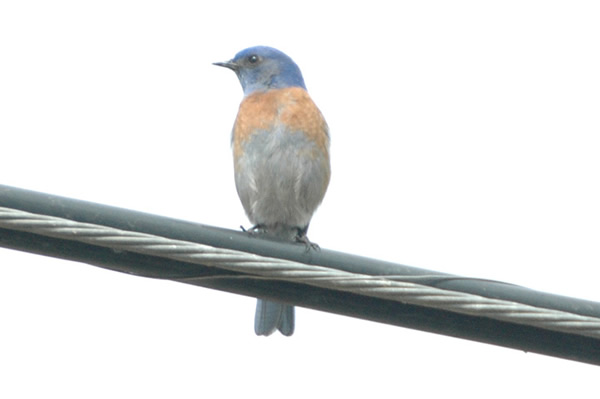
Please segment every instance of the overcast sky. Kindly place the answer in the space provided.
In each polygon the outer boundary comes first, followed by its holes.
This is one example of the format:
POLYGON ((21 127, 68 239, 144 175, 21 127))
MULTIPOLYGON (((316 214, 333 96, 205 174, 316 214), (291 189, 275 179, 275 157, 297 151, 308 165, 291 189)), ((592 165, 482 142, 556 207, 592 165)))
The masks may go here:
MULTIPOLYGON (((242 91, 234 74, 210 63, 229 59, 239 50, 259 43, 279 48, 298 62, 312 97, 324 113, 331 129, 332 178, 328 193, 312 221, 309 236, 322 247, 454 274, 500 280, 547 292, 600 301, 600 187, 600 7, 596 1, 509 1, 331 2, 264 2, 124 1, 4 1, 0 5, 0 183, 232 229, 248 223, 235 191, 229 139, 242 91)), ((120 398, 277 397, 449 397, 476 398, 597 396, 598 370, 595 366, 299 308, 295 336, 255 337, 253 327, 255 299, 182 284, 130 276, 85 265, 0 248, 0 397, 120 398)))

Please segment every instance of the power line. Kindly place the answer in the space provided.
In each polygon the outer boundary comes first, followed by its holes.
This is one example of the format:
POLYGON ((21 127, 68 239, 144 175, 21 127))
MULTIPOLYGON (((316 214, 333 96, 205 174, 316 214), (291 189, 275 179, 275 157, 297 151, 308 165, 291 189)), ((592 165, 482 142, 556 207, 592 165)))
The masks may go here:
POLYGON ((245 234, 137 212, 48 195, 0 185, 0 245, 84 262, 141 276, 167 279, 254 296, 258 296, 327 311, 535 352, 596 364, 600 364, 600 304, 538 292, 503 283, 455 276, 323 250, 307 252, 300 246, 250 237, 245 234))
POLYGON ((372 276, 280 259, 261 256, 254 254, 136 232, 126 231, 94 224, 76 222, 66 219, 36 214, 0 207, 0 226, 10 229, 115 249, 224 269, 259 278, 292 282, 417 305, 431 307, 471 315, 486 317, 558 331, 600 338, 600 319, 561 311, 536 307, 505 300, 493 299, 475 295, 441 289, 403 280, 403 276, 372 276))

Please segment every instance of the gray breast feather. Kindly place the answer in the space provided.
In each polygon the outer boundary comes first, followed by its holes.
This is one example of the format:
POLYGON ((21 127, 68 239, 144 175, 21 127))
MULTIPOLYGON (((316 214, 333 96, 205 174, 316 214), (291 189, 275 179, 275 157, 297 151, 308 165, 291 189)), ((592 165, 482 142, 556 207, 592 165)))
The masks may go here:
POLYGON ((282 225, 303 228, 307 226, 314 212, 322 200, 326 190, 330 174, 328 157, 319 149, 315 143, 299 132, 288 132, 283 126, 270 132, 259 132, 252 135, 245 144, 241 156, 235 163, 235 179, 237 191, 247 215, 253 224, 272 225, 282 225))

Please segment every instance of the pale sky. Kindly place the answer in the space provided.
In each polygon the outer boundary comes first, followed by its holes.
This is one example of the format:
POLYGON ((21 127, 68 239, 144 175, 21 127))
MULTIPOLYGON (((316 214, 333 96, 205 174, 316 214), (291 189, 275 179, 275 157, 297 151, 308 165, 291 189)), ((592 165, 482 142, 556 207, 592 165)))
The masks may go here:
MULTIPOLYGON (((242 91, 233 72, 210 65, 252 45, 270 45, 287 53, 299 64, 311 95, 324 114, 331 128, 332 180, 324 201, 312 220, 309 236, 322 247, 459 275, 500 280, 552 293, 600 301, 600 184, 600 6, 594 1, 414 2, 264 2, 30 1, 0 2, 0 183, 232 229, 249 224, 235 192, 229 139, 242 91)), ((295 336, 255 337, 253 329, 255 299, 172 282, 133 277, 92 266, 0 249, 0 397, 122 398, 163 398, 234 397, 257 398, 356 397, 597 397, 598 368, 590 365, 299 308, 295 336)))

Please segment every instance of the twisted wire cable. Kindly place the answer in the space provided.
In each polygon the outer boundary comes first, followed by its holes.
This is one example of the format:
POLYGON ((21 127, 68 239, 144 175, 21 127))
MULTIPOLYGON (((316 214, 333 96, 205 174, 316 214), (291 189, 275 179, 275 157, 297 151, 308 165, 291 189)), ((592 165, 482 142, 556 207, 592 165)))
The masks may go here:
POLYGON ((537 307, 516 302, 490 298, 472 294, 442 289, 407 281, 405 276, 378 276, 348 272, 321 266, 309 265, 294 261, 262 256, 255 254, 126 230, 21 211, 10 208, 0 207, 0 227, 100 246, 223 269, 245 274, 258 278, 287 281, 411 304, 531 326, 585 336, 600 338, 600 319, 559 310, 537 307))

